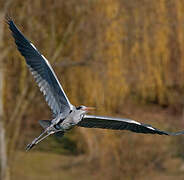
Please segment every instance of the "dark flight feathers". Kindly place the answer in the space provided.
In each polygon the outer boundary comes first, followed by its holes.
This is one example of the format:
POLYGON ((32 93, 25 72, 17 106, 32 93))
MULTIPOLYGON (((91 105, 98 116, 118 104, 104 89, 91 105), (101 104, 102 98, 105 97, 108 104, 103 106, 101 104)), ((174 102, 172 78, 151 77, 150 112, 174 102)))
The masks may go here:
POLYGON ((112 129, 115 130, 128 130, 137 133, 147 133, 151 134, 168 135, 175 136, 179 135, 184 134, 184 131, 182 131, 174 133, 160 130, 151 126, 151 125, 140 123, 133 120, 121 118, 106 117, 102 116, 85 115, 83 118, 77 125, 81 127, 92 128, 112 129))
POLYGON ((47 60, 36 48, 28 39, 26 39, 16 26, 11 18, 7 17, 6 20, 8 24, 14 38, 16 44, 19 51, 25 59, 28 66, 36 81, 37 82, 40 89, 43 93, 45 97, 46 101, 55 115, 60 114, 58 113, 63 113, 63 115, 67 115, 71 109, 71 105, 60 84, 52 68, 47 60))

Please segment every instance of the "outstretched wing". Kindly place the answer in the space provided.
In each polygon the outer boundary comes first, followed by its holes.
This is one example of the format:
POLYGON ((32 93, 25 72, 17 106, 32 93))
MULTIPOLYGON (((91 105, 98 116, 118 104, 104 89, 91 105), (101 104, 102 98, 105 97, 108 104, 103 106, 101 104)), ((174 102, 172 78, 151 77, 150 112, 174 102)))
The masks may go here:
POLYGON ((47 60, 36 48, 30 41, 26 39, 16 26, 11 18, 7 18, 7 22, 14 38, 18 49, 22 55, 25 59, 28 66, 36 81, 37 82, 41 92, 44 94, 46 101, 55 115, 60 114, 58 113, 63 113, 63 115, 67 114, 71 110, 72 106, 64 92, 51 66, 47 60))
POLYGON ((153 134, 166 135, 170 135, 174 136, 184 134, 184 131, 182 131, 174 133, 163 131, 160 130, 151 126, 151 125, 140 123, 133 120, 121 118, 116 118, 99 116, 87 115, 85 115, 82 119, 77 125, 82 127, 91 128, 101 128, 106 129, 123 130, 127 130, 138 133, 146 133, 153 134))

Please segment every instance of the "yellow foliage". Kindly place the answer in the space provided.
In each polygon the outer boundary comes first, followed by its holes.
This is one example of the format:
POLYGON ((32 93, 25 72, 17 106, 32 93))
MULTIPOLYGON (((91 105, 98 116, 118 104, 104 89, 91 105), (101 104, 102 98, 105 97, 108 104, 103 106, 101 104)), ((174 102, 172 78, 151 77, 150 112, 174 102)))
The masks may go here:
MULTIPOLYGON (((17 25, 24 33, 47 58, 51 63, 59 78, 66 93, 70 100, 74 105, 78 105, 82 104, 97 107, 96 113, 100 113, 106 115, 121 113, 126 104, 126 99, 146 104, 155 102, 159 105, 183 105, 184 77, 184 0, 159 0, 155 1, 141 0, 136 1, 116 0, 95 1, 75 0, 42 1, 33 1, 32 3, 25 1, 15 0, 12 7, 15 9, 14 18, 17 25), (86 65, 68 66, 61 66, 58 64, 67 61, 74 62, 86 61, 86 65)), ((97 156, 100 160, 100 164, 103 168, 108 164, 115 163, 114 170, 121 172, 129 172, 135 170, 139 172, 143 165, 140 163, 138 167, 132 166, 122 166, 121 163, 130 161, 135 152, 134 147, 144 145, 149 140, 155 143, 159 143, 150 138, 130 144, 129 140, 132 141, 132 137, 128 135, 124 140, 124 135, 118 133, 96 130, 85 130, 83 129, 79 131, 84 135, 89 148, 88 152, 92 156, 97 156), (127 156, 123 155, 122 148, 133 147, 127 156)), ((9 47, 13 42, 7 27, 4 39, 4 50, 9 48, 9 52, 6 59, 5 68, 6 73, 5 80, 5 112, 8 120, 10 118, 22 92, 27 84, 29 89, 25 97, 25 102, 33 90, 35 92, 35 85, 30 74, 28 75, 25 63, 15 49, 15 46, 9 47)), ((24 113, 25 123, 28 127, 33 123, 32 119, 36 120, 46 118, 49 113, 41 95, 33 97, 28 110, 24 113)), ((148 161, 139 157, 140 153, 145 153, 152 154, 148 149, 142 149, 135 155, 135 161, 142 161, 148 164, 148 161)), ((154 148, 155 157, 157 153, 162 154, 165 150, 159 152, 154 148)))

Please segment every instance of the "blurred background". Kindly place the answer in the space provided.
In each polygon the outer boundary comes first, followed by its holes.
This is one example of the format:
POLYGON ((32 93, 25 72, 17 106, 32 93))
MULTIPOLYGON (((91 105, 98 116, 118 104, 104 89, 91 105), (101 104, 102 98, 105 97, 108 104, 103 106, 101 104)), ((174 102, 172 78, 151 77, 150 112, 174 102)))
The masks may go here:
POLYGON ((155 1, 143 0, 59 0, 29 0, 25 1, 19 0, 0 0, 0 164, 1 170, 0 174, 2 180, 33 180, 80 180, 104 180, 119 180, 123 179, 132 180, 136 179, 147 180, 163 180, 184 179, 184 136, 172 137, 138 134, 126 131, 75 128, 62 138, 50 137, 29 152, 25 152, 25 146, 36 136, 41 132, 41 128, 38 124, 38 120, 52 118, 51 112, 27 68, 24 60, 17 50, 10 32, 4 20, 5 14, 9 13, 18 27, 25 35, 44 55, 50 62, 71 102, 75 105, 96 106, 95 114, 131 118, 154 126, 164 130, 175 131, 184 129, 184 0, 160 0, 155 1))

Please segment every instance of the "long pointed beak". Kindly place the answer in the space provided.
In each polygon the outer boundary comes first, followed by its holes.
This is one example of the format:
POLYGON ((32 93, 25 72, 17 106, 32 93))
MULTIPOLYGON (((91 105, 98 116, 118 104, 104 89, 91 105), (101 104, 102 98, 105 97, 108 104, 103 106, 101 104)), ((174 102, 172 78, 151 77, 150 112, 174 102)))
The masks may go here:
POLYGON ((88 111, 92 111, 96 109, 95 107, 87 107, 83 110, 88 111))

